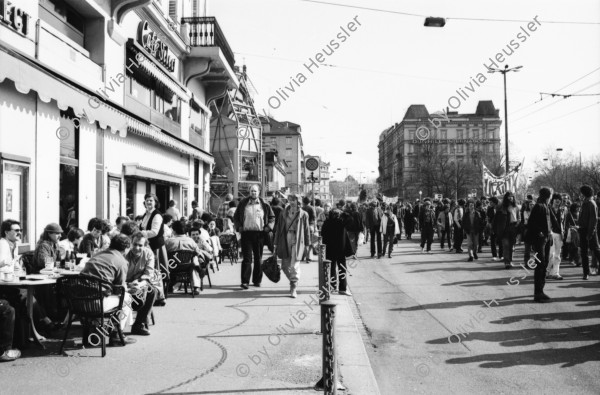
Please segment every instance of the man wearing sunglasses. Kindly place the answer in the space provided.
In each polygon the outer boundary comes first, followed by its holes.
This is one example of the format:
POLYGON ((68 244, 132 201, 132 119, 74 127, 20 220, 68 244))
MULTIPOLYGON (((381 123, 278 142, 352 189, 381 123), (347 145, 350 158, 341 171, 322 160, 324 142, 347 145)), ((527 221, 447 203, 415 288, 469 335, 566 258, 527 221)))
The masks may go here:
MULTIPOLYGON (((13 338, 15 323, 15 310, 9 303, 2 294, 4 290, 0 289, 0 362, 12 361, 20 357, 21 353, 18 349, 13 349, 13 338)), ((0 229, 0 269, 7 266, 12 266, 13 261, 17 254, 17 244, 21 237, 21 233, 20 222, 10 219, 2 222, 0 229)))
POLYGON ((7 266, 11 266, 15 257, 18 255, 17 244, 21 239, 22 230, 19 222, 14 220, 9 219, 1 223, 1 227, 0 242, 0 268, 7 266))

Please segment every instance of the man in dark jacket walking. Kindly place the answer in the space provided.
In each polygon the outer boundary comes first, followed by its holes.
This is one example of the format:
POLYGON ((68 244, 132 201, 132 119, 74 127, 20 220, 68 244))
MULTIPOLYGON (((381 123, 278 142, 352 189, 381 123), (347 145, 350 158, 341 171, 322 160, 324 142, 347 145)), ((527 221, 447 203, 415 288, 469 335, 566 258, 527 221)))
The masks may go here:
POLYGON ((590 249, 598 262, 600 262, 600 248, 597 231, 598 217, 598 207, 592 198, 593 194, 593 190, 589 185, 584 185, 579 189, 584 198, 582 204, 578 223, 579 227, 580 243, 583 271, 583 279, 588 280, 590 271, 589 266, 588 249, 590 249))
POLYGON ((420 215, 419 219, 421 234, 421 242, 420 244, 422 253, 425 252, 425 243, 427 246, 427 252, 430 253, 434 235, 434 228, 437 223, 435 212, 431 206, 431 202, 425 199, 424 204, 420 209, 420 215))
POLYGON ((248 289, 251 275, 254 286, 260 287, 262 277, 261 262, 265 239, 268 234, 274 227, 275 217, 273 210, 269 205, 259 197, 259 186, 255 184, 250 189, 250 196, 243 199, 237 207, 234 216, 234 224, 237 231, 241 233, 241 244, 243 260, 241 267, 241 289, 248 289), (254 266, 252 269, 252 263, 254 257, 254 266))
POLYGON ((374 201, 376 202, 371 202, 370 206, 367 211, 366 218, 366 225, 371 237, 370 240, 371 258, 374 258, 376 252, 378 260, 382 255, 382 242, 380 229, 381 221, 383 213, 380 207, 378 207, 378 202, 374 201), (375 250, 375 241, 376 243, 377 247, 375 250))
POLYGON ((540 303, 545 303, 550 301, 550 297, 543 292, 545 284, 545 280, 548 261, 547 258, 549 251, 551 236, 551 225, 550 212, 548 206, 548 201, 551 196, 551 191, 547 188, 541 188, 539 192, 539 197, 536 204, 532 210, 528 222, 527 242, 531 243, 532 249, 535 253, 534 258, 530 259, 527 265, 531 268, 535 267, 534 278, 534 301, 540 303))
POLYGON ((467 237, 467 245, 469 256, 468 261, 470 262, 478 258, 477 253, 478 252, 479 236, 482 231, 482 223, 480 210, 475 209, 474 202, 470 200, 467 205, 467 209, 463 215, 462 222, 463 229, 467 237))

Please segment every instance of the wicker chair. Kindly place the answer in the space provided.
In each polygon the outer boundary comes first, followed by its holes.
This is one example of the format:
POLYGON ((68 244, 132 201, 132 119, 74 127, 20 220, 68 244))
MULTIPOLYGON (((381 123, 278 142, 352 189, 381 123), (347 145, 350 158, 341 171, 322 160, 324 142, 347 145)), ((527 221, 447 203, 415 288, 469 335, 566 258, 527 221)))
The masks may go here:
POLYGON ((170 283, 170 290, 175 283, 180 282, 184 285, 184 290, 186 294, 189 285, 192 297, 195 297, 192 285, 192 273, 195 268, 193 261, 194 257, 197 256, 195 251, 187 250, 177 250, 179 251, 168 252, 168 263, 170 283))
POLYGON ((118 315, 122 308, 126 289, 121 286, 116 286, 104 280, 89 276, 83 275, 72 275, 63 277, 57 279, 57 291, 59 298, 65 300, 69 310, 68 323, 60 350, 60 354, 62 354, 75 314, 79 318, 84 327, 84 343, 88 340, 90 326, 88 321, 99 321, 100 329, 100 337, 102 349, 102 357, 106 356, 106 351, 105 336, 101 334, 106 332, 106 325, 105 321, 117 322, 116 328, 123 347, 125 345, 123 333, 118 322, 119 322, 118 315), (119 296, 119 301, 118 306, 104 312, 103 299, 105 298, 103 285, 111 287, 113 295, 119 296))

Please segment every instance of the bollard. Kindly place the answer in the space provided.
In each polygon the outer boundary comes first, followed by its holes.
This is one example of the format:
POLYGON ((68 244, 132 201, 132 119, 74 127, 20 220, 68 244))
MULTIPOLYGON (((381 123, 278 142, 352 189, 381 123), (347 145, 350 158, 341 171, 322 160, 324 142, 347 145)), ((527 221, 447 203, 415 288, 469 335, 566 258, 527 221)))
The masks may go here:
POLYGON ((337 357, 335 341, 335 324, 336 306, 335 302, 329 301, 321 303, 321 320, 325 323, 323 337, 323 369, 322 373, 324 394, 331 395, 337 394, 338 381, 337 374, 337 357))
POLYGON ((323 276, 325 280, 322 289, 324 297, 323 296, 323 301, 328 301, 330 300, 331 288, 331 261, 327 260, 326 260, 324 261, 323 262, 323 276))

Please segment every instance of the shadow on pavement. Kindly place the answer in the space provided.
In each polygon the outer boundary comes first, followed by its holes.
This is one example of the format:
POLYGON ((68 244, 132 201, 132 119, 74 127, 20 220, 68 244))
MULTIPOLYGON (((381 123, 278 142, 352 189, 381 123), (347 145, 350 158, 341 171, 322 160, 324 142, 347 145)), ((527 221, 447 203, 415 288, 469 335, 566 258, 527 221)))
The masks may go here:
MULTIPOLYGON (((432 309, 446 309, 457 308, 465 306, 479 306, 484 307, 486 306, 482 300, 469 300, 471 301, 447 302, 435 303, 413 306, 406 308, 398 308, 390 309, 390 311, 414 311, 432 309)), ((588 295, 580 297, 574 297, 552 298, 552 303, 563 302, 587 302, 587 304, 575 305, 576 306, 593 306, 600 304, 600 300, 598 300, 598 295, 588 295)), ((499 299, 495 299, 500 303, 500 307, 518 304, 534 304, 532 295, 499 299)))
POLYGON ((553 313, 520 315, 505 317, 500 320, 490 321, 490 323, 499 324, 510 324, 527 320, 546 322, 557 321, 579 320, 590 319, 597 319, 600 315, 600 310, 586 310, 582 311, 563 313, 553 313))
POLYGON ((504 353, 486 354, 469 357, 452 358, 447 360, 446 363, 455 364, 480 363, 479 367, 484 368, 504 368, 522 365, 548 365, 561 364, 562 368, 572 367, 584 363, 594 361, 600 361, 600 343, 592 345, 573 348, 557 348, 527 351, 504 353))
MULTIPOLYGON (((593 325, 559 328, 533 328, 511 331, 485 332, 475 332, 465 333, 460 338, 462 343, 469 341, 477 341, 495 342, 504 347, 515 347, 530 346, 542 343, 567 342, 595 341, 600 340, 600 324, 593 325)), ((454 344, 459 342, 452 340, 455 338, 459 338, 459 334, 454 334, 450 336, 427 341, 426 344, 454 344)), ((596 357, 600 359, 600 355, 596 357)))
MULTIPOLYGON (((181 392, 177 392, 177 394, 186 395, 191 395, 214 394, 236 394, 240 393, 263 392, 274 392, 298 390, 309 390, 314 393, 314 387, 293 387, 271 388, 244 389, 226 390, 219 390, 203 391, 181 392)), ((145 395, 157 395, 161 394, 160 392, 158 393, 151 393, 145 395)))
POLYGON ((500 278, 481 279, 461 281, 456 282, 441 284, 443 286, 463 286, 467 287, 486 286, 496 286, 505 285, 508 281, 506 277, 500 278))

